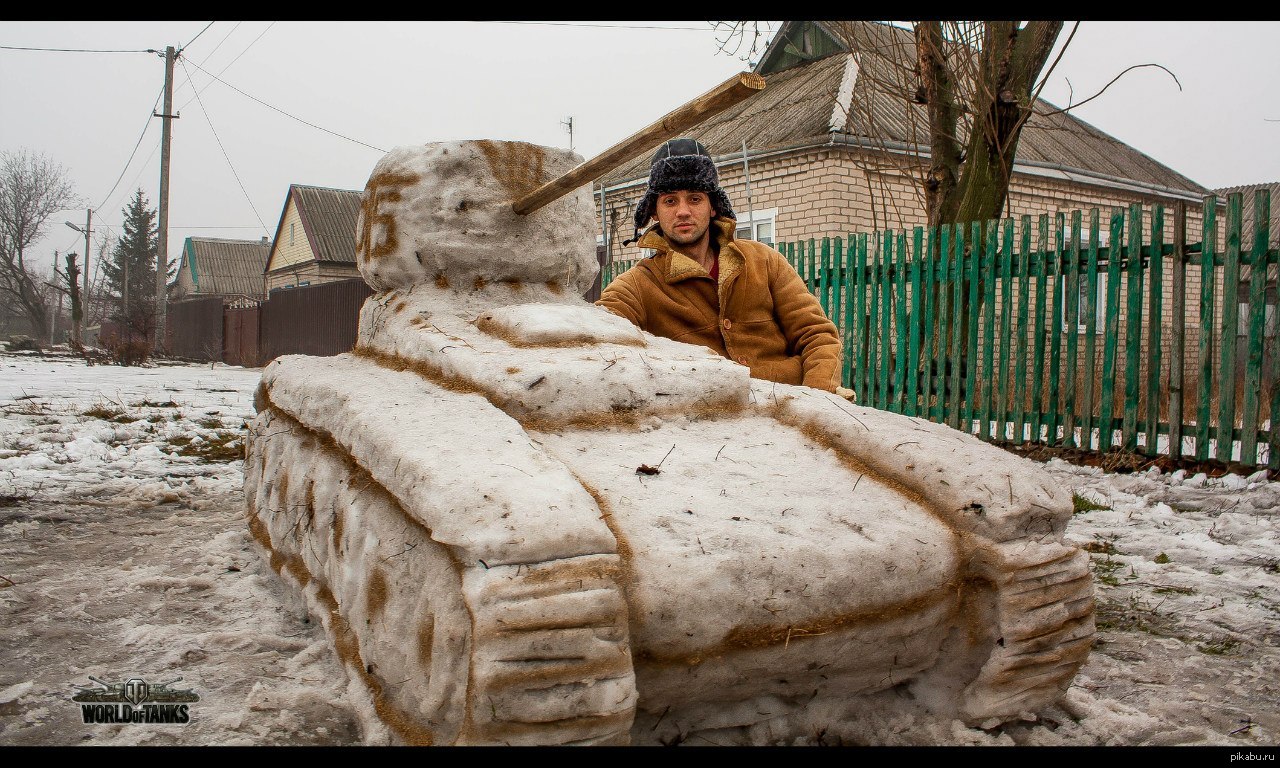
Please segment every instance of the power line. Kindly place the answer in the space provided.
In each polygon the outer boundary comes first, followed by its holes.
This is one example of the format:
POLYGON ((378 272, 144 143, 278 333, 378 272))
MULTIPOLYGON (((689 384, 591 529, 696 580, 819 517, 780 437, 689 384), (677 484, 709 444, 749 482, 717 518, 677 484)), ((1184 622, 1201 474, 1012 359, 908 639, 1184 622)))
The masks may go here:
MULTIPOLYGON (((232 66, 240 58, 274 26, 276 22, 272 22, 233 59, 224 66, 218 73, 219 76, 232 66)), ((196 90, 194 85, 192 86, 196 93, 201 93, 213 82, 211 81, 196 90)), ((200 64, 206 61, 211 57, 213 52, 211 52, 209 56, 207 56, 198 63, 196 62, 192 62, 193 66, 200 68, 200 64)), ((179 110, 187 106, 195 97, 187 99, 179 108, 179 110)), ((233 33, 242 22, 240 22, 232 30, 233 33)), ((219 48, 227 38, 224 37, 223 41, 219 43, 219 48)), ((227 37, 229 37, 231 33, 229 32, 227 37)))
POLYGON ((97 53, 152 53, 155 51, 142 49, 137 50, 129 49, 75 49, 53 48, 9 46, 0 45, 0 49, 33 51, 58 52, 97 53))
MULTIPOLYGON (((196 95, 197 102, 201 109, 228 164, 236 180, 261 226, 262 230, 266 233, 267 229, 253 203, 224 147, 199 96, 198 91, 196 95)), ((185 57, 177 59, 182 65, 185 72, 186 70, 185 57)), ((188 73, 188 79, 190 79, 189 71, 188 73)))
MULTIPOLYGON (((142 166, 138 173, 131 182, 130 187, 136 187, 136 183, 142 174, 146 171, 151 160, 160 146, 161 142, 161 138, 157 137, 154 145, 147 159, 142 164, 142 166)), ((106 204, 104 201, 104 207, 106 204)), ((100 211, 102 208, 100 205, 100 211)))
POLYGON ((156 98, 156 102, 149 111, 147 116, 147 120, 136 144, 130 156, 115 183, 109 192, 105 195, 103 200, 95 210, 101 210, 106 201, 115 191, 133 159, 148 129, 151 124, 150 120, 154 115, 155 109, 158 104, 163 93, 163 86, 156 98))
POLYGON ((222 46, 237 29, 244 23, 242 22, 237 22, 218 43, 212 50, 201 59, 201 63, 208 61, 222 46))
POLYGON ((192 65, 209 75, 219 82, 252 100, 284 115, 294 120, 332 135, 383 153, 388 151, 322 127, 297 117, 257 98, 237 88, 209 72, 193 62, 192 65))
POLYGON ((694 31, 709 31, 712 26, 702 27, 674 27, 668 26, 646 25, 600 24, 575 22, 520 21, 508 21, 486 20, 484 21, 474 21, 469 23, 497 24, 537 25, 554 26, 583 27, 615 29, 640 29, 663 30, 694 31))
POLYGON ((194 38, 185 45, 179 48, 178 53, 180 53, 193 43, 206 31, 216 22, 211 20, 194 38))

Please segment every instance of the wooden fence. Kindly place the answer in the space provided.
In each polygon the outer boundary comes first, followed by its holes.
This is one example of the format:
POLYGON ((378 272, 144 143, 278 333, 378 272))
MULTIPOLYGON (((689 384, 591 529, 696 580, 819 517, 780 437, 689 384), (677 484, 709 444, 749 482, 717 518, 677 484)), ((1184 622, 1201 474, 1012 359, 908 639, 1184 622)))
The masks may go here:
MULTIPOLYGON (((1273 423, 1280 410, 1276 344, 1276 249, 1269 247, 1269 195, 1262 189, 1254 196, 1254 231, 1242 232, 1242 195, 1227 198, 1225 222, 1218 221, 1216 197, 1204 198, 1201 242, 1187 242, 1185 205, 1175 209, 1170 234, 1163 207, 1116 209, 1105 223, 1095 207, 1084 224, 1082 211, 1050 216, 989 221, 786 242, 777 245, 839 328, 844 346, 843 380, 866 405, 946 423, 992 441, 1037 442, 1106 451, 1112 448, 1280 468, 1280 432, 1273 423)), ((603 285, 635 262, 606 264, 603 285)))

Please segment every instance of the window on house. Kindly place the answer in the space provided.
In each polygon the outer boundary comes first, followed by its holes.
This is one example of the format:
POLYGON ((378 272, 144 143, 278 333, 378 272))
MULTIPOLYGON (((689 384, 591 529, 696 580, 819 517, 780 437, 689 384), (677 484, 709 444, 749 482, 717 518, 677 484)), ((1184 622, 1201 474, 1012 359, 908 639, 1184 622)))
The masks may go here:
POLYGON ((289 240, 291 246, 295 243, 295 223, 290 223, 290 236, 289 240))
MULTIPOLYGON (((1095 299, 1095 334, 1103 334, 1105 322, 1107 274, 1100 268, 1097 275, 1097 289, 1095 299)), ((1088 329, 1087 324, 1087 315, 1088 285, 1087 276, 1082 273, 1077 282, 1077 333, 1086 333, 1088 329)), ((1062 332, 1066 334, 1069 330, 1067 310, 1066 275, 1059 277, 1059 294, 1062 298, 1062 332)))
POLYGON ((765 210, 757 210, 753 212, 737 211, 739 217, 734 237, 755 240, 772 247, 775 241, 775 223, 777 212, 776 207, 765 210))
MULTIPOLYGON (((1100 255, 1097 276, 1097 293, 1095 297, 1095 334, 1102 334, 1105 327, 1107 275, 1105 271, 1106 261, 1100 255)), ((1087 320, 1088 281, 1086 272, 1080 272, 1077 282, 1077 333, 1087 333, 1087 320)), ((1068 323, 1066 285, 1066 274, 1059 277, 1058 295, 1062 296, 1061 315, 1063 324, 1062 333, 1070 331, 1068 323)), ((1086 228, 1081 233, 1081 261, 1085 261, 1089 245, 1090 231, 1086 228)), ((1070 249, 1072 233, 1069 222, 1064 229, 1064 247, 1070 249)), ((1109 232, 1099 231, 1098 248, 1107 247, 1109 240, 1109 232)))
MULTIPOLYGON (((1276 335, 1277 327, 1276 304, 1264 304, 1264 338, 1270 338, 1276 335)), ((1250 320, 1249 313, 1249 306, 1247 302, 1240 302, 1238 308, 1237 333, 1238 337, 1248 337, 1250 320)))

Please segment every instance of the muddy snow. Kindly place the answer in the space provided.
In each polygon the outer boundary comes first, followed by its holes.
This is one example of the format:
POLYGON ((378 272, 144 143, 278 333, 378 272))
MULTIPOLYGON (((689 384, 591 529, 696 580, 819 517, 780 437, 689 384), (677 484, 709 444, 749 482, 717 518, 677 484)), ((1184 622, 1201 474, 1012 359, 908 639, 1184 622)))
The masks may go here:
MULTIPOLYGON (((2 354, 0 369, 0 745, 352 745, 361 740, 344 672, 317 622, 270 568, 248 536, 241 485, 244 430, 261 370, 216 365, 90 366, 70 356, 2 354), (133 679, 195 692, 186 723, 86 723, 73 694, 133 679)), ((1217 745, 1274 752, 1280 730, 1280 486, 1261 473, 1213 478, 1183 473, 1110 474, 1053 460, 1046 468, 1078 501, 1066 538, 1090 551, 1097 598, 1098 643, 1064 699, 1035 717, 984 729, 908 718, 876 725, 834 722, 797 743, 915 745, 1217 745)))

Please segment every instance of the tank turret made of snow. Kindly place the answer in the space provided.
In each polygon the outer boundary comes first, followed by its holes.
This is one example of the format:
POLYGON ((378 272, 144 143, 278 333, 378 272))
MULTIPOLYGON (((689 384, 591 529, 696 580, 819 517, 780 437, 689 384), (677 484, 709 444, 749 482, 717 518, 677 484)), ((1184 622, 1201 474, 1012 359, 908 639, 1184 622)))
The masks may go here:
POLYGON ((511 201, 581 161, 569 152, 517 142, 463 141, 395 149, 376 165, 364 193, 357 231, 357 264, 375 293, 362 307, 355 349, 334 357, 281 356, 264 369, 244 463, 249 527, 277 570, 304 595, 348 671, 367 743, 420 744, 665 744, 701 735, 716 743, 788 743, 834 721, 866 723, 867 743, 880 743, 903 716, 989 725, 1036 712, 1061 697, 1086 657, 1094 636, 1093 593, 1086 554, 1062 540, 1072 498, 1036 465, 946 426, 856 405, 823 391, 750 379, 748 369, 702 348, 650 335, 581 298, 595 276, 595 227, 590 193, 584 187, 524 217, 512 212, 511 201))

